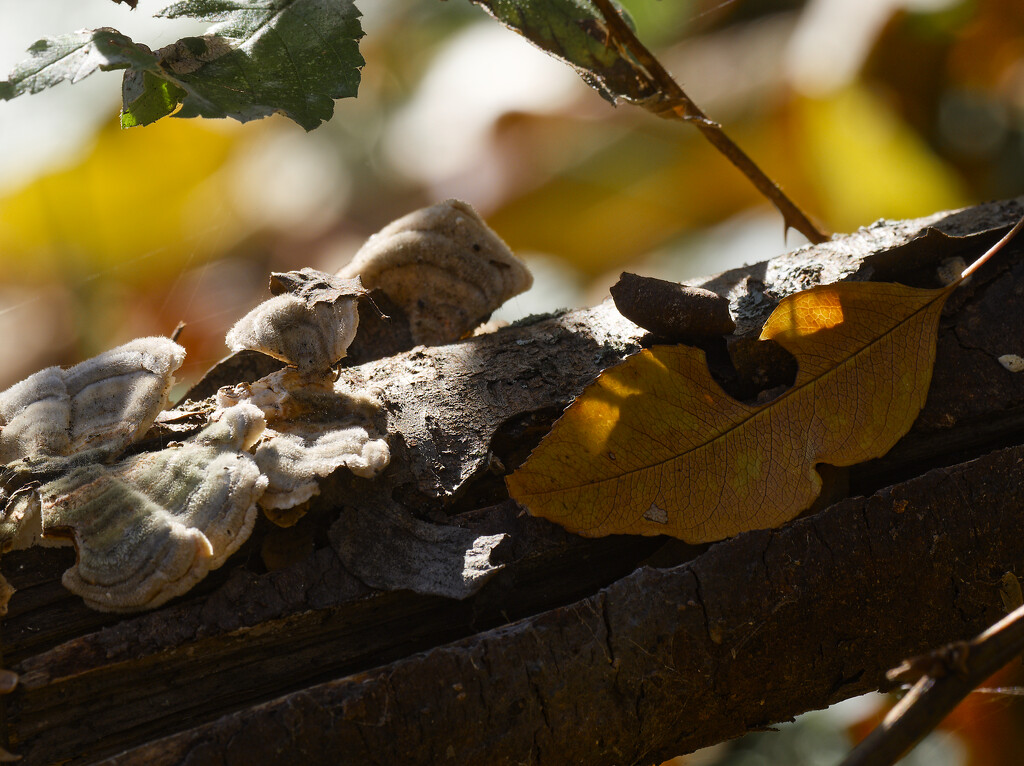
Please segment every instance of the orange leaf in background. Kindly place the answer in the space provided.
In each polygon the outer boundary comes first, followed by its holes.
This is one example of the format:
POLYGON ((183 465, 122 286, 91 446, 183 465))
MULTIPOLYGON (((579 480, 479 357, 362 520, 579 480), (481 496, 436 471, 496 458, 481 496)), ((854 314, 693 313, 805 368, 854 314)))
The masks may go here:
POLYGON ((933 369, 938 321, 943 304, 954 287, 925 291, 896 284, 844 282, 810 289, 785 298, 766 321, 760 339, 774 339, 794 355, 800 368, 792 387, 767 405, 751 406, 730 398, 711 378, 702 350, 684 346, 663 346, 643 351, 601 375, 568 409, 522 467, 507 479, 510 494, 532 512, 585 536, 617 534, 671 535, 692 543, 719 540, 748 530, 780 526, 811 505, 822 485, 815 464, 850 465, 884 455, 911 426, 925 401, 933 369))

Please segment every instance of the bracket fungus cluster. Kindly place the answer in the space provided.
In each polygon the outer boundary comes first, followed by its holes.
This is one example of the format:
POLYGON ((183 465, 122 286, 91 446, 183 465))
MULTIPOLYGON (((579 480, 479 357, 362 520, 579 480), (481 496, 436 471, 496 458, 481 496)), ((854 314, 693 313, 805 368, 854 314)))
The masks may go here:
MULTIPOLYGON (((334 367, 343 359, 358 330, 358 302, 370 287, 380 287, 406 314, 415 339, 421 343, 450 342, 466 335, 509 297, 531 285, 530 274, 468 204, 452 200, 401 218, 374 236, 345 270, 334 276, 311 269, 271 275, 271 297, 244 316, 225 338, 232 351, 259 351, 288 365, 255 381, 224 386, 214 395, 188 407, 204 421, 176 441, 151 438, 151 426, 175 420, 175 411, 168 412, 168 394, 186 352, 168 338, 140 338, 65 370, 52 366, 0 393, 0 552, 37 545, 75 545, 78 560, 63 576, 63 584, 97 610, 120 612, 152 608, 188 591, 247 541, 261 507, 270 520, 284 527, 299 518, 324 477, 343 467, 360 477, 373 478, 389 464, 386 415, 371 392, 348 391, 336 379, 334 367)), ((5 610, 12 589, 0 581, 0 610, 5 610)))
POLYGON ((259 409, 243 403, 220 413, 220 417, 187 441, 153 452, 144 452, 111 466, 92 464, 80 467, 39 488, 43 536, 49 538, 71 537, 80 554, 77 563, 62 577, 65 586, 83 598, 88 605, 101 611, 126 611, 157 606, 188 591, 211 570, 219 567, 249 537, 256 518, 256 501, 268 483, 246 450, 257 440, 265 425, 259 409))
POLYGON ((254 383, 227 387, 217 393, 219 406, 231 408, 243 403, 257 407, 266 418, 267 427, 255 449, 255 462, 269 483, 259 502, 270 520, 282 526, 291 526, 303 513, 304 504, 319 493, 319 481, 343 466, 358 476, 371 479, 388 465, 390 458, 387 442, 373 424, 380 407, 374 399, 336 388, 331 371, 313 377, 303 376, 289 366, 254 383))
MULTIPOLYGON (((173 374, 184 360, 184 349, 165 337, 140 338, 65 370, 55 366, 41 371, 0 393, 0 458, 4 465, 0 498, 0 552, 39 544, 60 544, 68 532, 55 536, 46 535, 55 505, 46 501, 54 484, 114 458, 146 432, 167 402, 167 395, 173 383, 173 374)), ((79 560, 90 564, 90 551, 79 548, 79 560)), ((62 528, 74 529, 79 519, 73 519, 62 528)), ((13 591, 8 586, 2 588, 7 599, 13 591)))
POLYGON ((301 271, 271 275, 271 291, 277 293, 244 316, 228 333, 227 342, 234 351, 259 350, 290 365, 253 383, 222 388, 216 396, 219 407, 233 407, 244 401, 263 412, 268 426, 255 451, 256 463, 270 482, 259 502, 271 520, 286 527, 302 516, 301 506, 319 492, 319 481, 344 465, 360 477, 373 477, 387 466, 391 456, 384 438, 375 438, 374 417, 378 408, 374 400, 335 388, 333 366, 345 356, 358 328, 357 298, 365 293, 358 278, 344 279, 306 268, 301 271))
POLYGON ((137 339, 69 368, 50 367, 34 374, 0 393, 0 464, 4 465, 0 485, 0 515, 0 552, 33 544, 40 534, 31 516, 23 522, 30 509, 14 500, 30 500, 40 478, 53 477, 82 464, 115 457, 144 433, 167 403, 167 395, 174 381, 173 374, 184 361, 185 349, 166 338, 150 337, 137 339))
POLYGON ((138 339, 67 369, 52 367, 39 371, 0 394, 0 463, 6 465, 22 459, 43 460, 66 457, 92 449, 118 453, 147 429, 166 404, 174 373, 184 361, 185 350, 167 338, 152 337, 138 339))

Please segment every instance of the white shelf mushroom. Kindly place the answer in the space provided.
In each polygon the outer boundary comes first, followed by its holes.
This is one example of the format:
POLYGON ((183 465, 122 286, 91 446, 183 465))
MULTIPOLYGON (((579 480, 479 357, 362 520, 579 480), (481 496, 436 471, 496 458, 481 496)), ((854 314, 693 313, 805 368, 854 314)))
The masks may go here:
POLYGON ((63 574, 65 588, 83 597, 87 605, 101 611, 123 612, 153 608, 187 591, 236 551, 251 533, 257 512, 256 502, 268 484, 252 457, 245 452, 265 429, 262 411, 246 402, 221 412, 219 419, 182 444, 128 458, 112 467, 96 463, 84 466, 38 488, 43 537, 63 537, 72 539, 78 554, 76 564, 63 574))
POLYGON ((526 267, 468 203, 451 199, 441 203, 415 211, 393 222, 369 238, 350 263, 338 271, 338 276, 348 278, 359 276, 366 289, 380 288, 406 313, 414 340, 419 344, 436 345, 454 341, 468 334, 509 298, 526 290, 532 285, 532 276, 526 267))
POLYGON ((376 400, 347 391, 328 379, 308 380, 295 370, 284 368, 253 383, 219 390, 217 400, 222 407, 233 407, 244 401, 259 408, 267 419, 267 427, 256 446, 255 462, 270 482, 259 501, 269 519, 280 526, 289 526, 305 512, 300 507, 320 492, 320 481, 342 467, 363 478, 372 478, 388 466, 390 451, 385 436, 377 432, 373 422, 380 408, 376 400))
POLYGON ((343 357, 355 336, 358 325, 357 299, 364 291, 357 280, 343 280, 309 268, 298 271, 271 275, 271 290, 277 294, 260 304, 238 321, 228 332, 225 340, 231 351, 255 350, 293 365, 303 374, 326 372, 343 357))
POLYGON ((90 449, 102 449, 111 455, 119 452, 144 433, 167 403, 167 395, 174 382, 173 374, 184 361, 185 349, 163 336, 137 339, 66 369, 51 367, 40 371, 0 393, 0 466, 25 458, 65 457, 90 449))

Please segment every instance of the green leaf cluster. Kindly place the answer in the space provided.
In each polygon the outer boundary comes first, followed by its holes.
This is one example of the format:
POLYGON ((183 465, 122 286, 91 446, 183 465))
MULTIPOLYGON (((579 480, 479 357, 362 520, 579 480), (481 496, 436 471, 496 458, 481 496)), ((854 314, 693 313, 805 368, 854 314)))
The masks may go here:
MULTIPOLYGON (((121 125, 127 127, 146 125, 166 116, 232 118, 244 122, 280 112, 310 131, 332 117, 334 99, 356 96, 363 62, 357 44, 363 34, 354 0, 183 0, 164 9, 159 15, 167 18, 190 17, 215 23, 203 37, 186 37, 155 51, 108 27, 42 39, 29 48, 30 58, 18 65, 0 85, 0 101, 65 82, 76 82, 98 70, 123 69, 121 125)), ((633 59, 610 43, 601 14, 589 0, 469 0, 553 56, 573 66, 585 80, 609 101, 626 100, 641 103, 655 95, 633 59)), ((615 7, 630 21, 618 3, 615 7)))
POLYGON ((25 93, 35 93, 64 81, 76 82, 98 70, 123 69, 121 126, 130 127, 149 124, 164 116, 233 118, 243 122, 280 112, 310 131, 332 116, 334 99, 356 96, 363 62, 357 43, 363 34, 354 0, 186 0, 167 7, 160 15, 170 18, 186 16, 216 22, 204 36, 184 38, 156 51, 110 28, 88 30, 38 41, 29 50, 30 58, 17 66, 0 86, 0 99, 8 100, 25 93))

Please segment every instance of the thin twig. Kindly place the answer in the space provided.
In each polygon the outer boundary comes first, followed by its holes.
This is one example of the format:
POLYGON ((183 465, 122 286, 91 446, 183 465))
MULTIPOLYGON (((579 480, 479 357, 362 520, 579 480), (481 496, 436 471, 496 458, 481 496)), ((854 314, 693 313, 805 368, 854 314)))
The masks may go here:
POLYGON ((889 713, 880 725, 875 729, 850 753, 840 766, 887 766, 893 764, 942 721, 971 691, 1024 650, 1024 607, 1020 607, 971 641, 951 644, 931 654, 909 660, 889 674, 890 681, 909 680, 920 674, 911 690, 889 713))
POLYGON ((769 178, 746 153, 727 136, 719 124, 709 119, 705 114, 689 97, 655 57, 641 42, 615 9, 610 0, 591 0, 604 18, 608 32, 609 42, 630 53, 645 71, 652 84, 663 96, 658 101, 643 105, 660 116, 692 122, 705 137, 751 181, 758 190, 772 202, 783 216, 785 225, 794 228, 814 243, 822 242, 828 239, 827 235, 817 228, 776 183, 769 178))
POLYGON ((177 325, 171 333, 170 338, 172 341, 177 342, 183 330, 184 330, 187 324, 183 321, 179 321, 177 325))
POLYGON ((1024 228, 1024 215, 1019 221, 996 243, 987 251, 970 265, 964 269, 957 281, 959 283, 966 279, 997 253, 1024 228))

